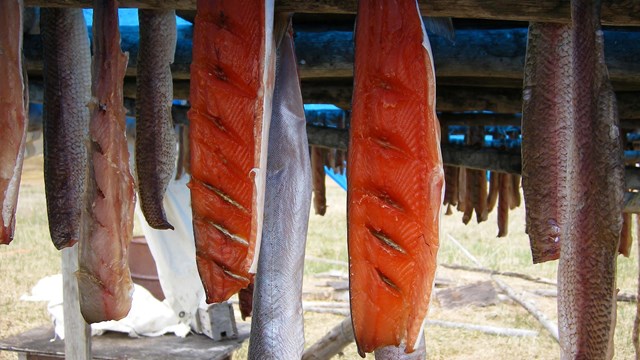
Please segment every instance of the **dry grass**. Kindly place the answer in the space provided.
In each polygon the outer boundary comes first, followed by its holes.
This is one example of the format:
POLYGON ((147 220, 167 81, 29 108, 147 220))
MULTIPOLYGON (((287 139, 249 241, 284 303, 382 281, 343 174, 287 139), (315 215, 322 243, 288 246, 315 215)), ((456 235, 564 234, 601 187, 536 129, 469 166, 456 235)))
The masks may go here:
MULTIPOLYGON (((48 324, 49 318, 44 304, 19 301, 19 297, 28 291, 42 277, 59 272, 59 256, 50 242, 47 226, 41 169, 41 157, 27 161, 20 197, 16 238, 11 246, 0 247, 0 323, 0 337, 16 334, 31 328, 48 324)), ((502 302, 498 305, 482 308, 471 307, 452 310, 442 309, 435 300, 430 309, 429 318, 434 319, 538 330, 540 335, 533 338, 498 337, 471 331, 428 326, 425 330, 429 359, 500 359, 504 358, 541 359, 559 359, 558 345, 526 311, 509 301, 502 302)), ((486 266, 494 269, 520 272, 555 279, 557 263, 531 265, 527 237, 524 233, 524 212, 522 207, 511 213, 509 237, 501 239, 494 237, 497 232, 495 212, 486 223, 463 226, 459 214, 443 217, 443 238, 439 255, 439 262, 473 265, 444 235, 449 234, 456 238, 486 266)), ((307 246, 307 255, 347 261, 346 236, 346 193, 327 179, 328 214, 324 217, 312 215, 307 246)), ((635 304, 619 303, 616 337, 616 359, 632 359, 634 354, 631 338, 632 323, 635 316, 635 304)), ((305 333, 307 345, 312 344, 343 319, 339 316, 306 312, 305 317, 305 333)), ((630 259, 620 257, 618 261, 618 287, 625 292, 636 293, 638 272, 636 243, 630 259)), ((487 279, 486 275, 447 269, 440 267, 437 276, 462 284, 487 279)), ((314 281, 312 274, 332 269, 347 270, 343 267, 308 261, 305 267, 305 287, 311 286, 314 281)), ((545 298, 529 295, 531 300, 552 319, 556 319, 555 299, 545 298)), ((503 279, 520 292, 551 287, 508 278, 503 279)), ((341 359, 358 359, 354 344, 345 349, 341 359)), ((246 358, 247 342, 234 357, 240 359, 246 358)), ((0 351, 0 360, 16 359, 16 355, 0 351)))

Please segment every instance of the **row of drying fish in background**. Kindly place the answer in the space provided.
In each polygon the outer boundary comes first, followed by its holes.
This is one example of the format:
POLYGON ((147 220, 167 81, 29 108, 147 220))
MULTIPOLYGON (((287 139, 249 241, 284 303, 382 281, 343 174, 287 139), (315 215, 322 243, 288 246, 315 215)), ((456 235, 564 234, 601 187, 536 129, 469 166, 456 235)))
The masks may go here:
MULTIPOLYGON (((375 351, 378 359, 401 359, 408 353, 424 357, 423 327, 435 274, 441 204, 463 211, 463 221, 484 221, 497 204, 499 236, 507 235, 508 211, 520 204, 519 176, 492 172, 487 186, 486 171, 443 166, 440 150, 440 127, 435 111, 435 74, 429 41, 415 0, 359 0, 356 30, 355 71, 349 154, 314 148, 309 151, 289 14, 275 16, 273 0, 198 1, 194 32, 188 137, 191 177, 190 183, 197 262, 208 302, 222 302, 240 291, 243 316, 253 315, 249 358, 300 358, 304 346, 301 294, 304 252, 312 187, 316 195, 314 206, 317 213, 327 211, 323 190, 325 164, 341 171, 348 159, 348 235, 352 321, 359 354, 375 351)), ((136 182, 129 168, 122 90, 128 55, 121 52, 116 0, 95 0, 94 4, 93 55, 91 59, 86 25, 80 9, 42 9, 45 92, 45 185, 51 237, 58 250, 79 243, 79 280, 81 311, 88 322, 123 318, 131 306, 132 283, 126 256, 132 233, 136 183, 143 213, 151 227, 170 230, 161 202, 175 168, 176 138, 170 111, 173 91, 170 68, 177 43, 174 11, 141 10, 136 129, 136 182)), ((530 24, 523 96, 523 188, 534 263, 559 258, 559 324, 562 358, 611 358, 615 321, 615 269, 617 250, 629 250, 631 218, 622 214, 623 163, 615 100, 605 65, 599 1, 573 1, 571 24, 530 24)), ((0 66, 7 83, 0 90, 0 131, 7 144, 0 151, 1 244, 12 241, 26 130, 27 81, 22 64, 22 0, 3 1, 0 16, 0 66)), ((469 145, 483 142, 482 128, 470 128, 469 145)))

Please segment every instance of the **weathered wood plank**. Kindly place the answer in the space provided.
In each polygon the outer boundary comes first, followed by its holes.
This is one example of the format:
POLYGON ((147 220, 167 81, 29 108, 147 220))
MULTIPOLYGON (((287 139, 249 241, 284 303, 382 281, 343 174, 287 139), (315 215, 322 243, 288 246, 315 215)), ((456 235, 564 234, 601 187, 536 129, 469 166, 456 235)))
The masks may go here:
MULTIPOLYGON (((507 20, 528 21, 566 22, 570 20, 569 0, 527 0, 523 1, 513 0, 492 1, 482 0, 420 0, 420 8, 423 15, 462 18, 507 20)), ((311 13, 356 13, 357 0, 319 0, 315 1, 299 0, 276 0, 276 11, 311 13)), ((602 21, 606 24, 636 26, 640 25, 640 5, 635 1, 614 0, 602 2, 602 21)), ((184 10, 194 10, 196 6, 196 0, 121 0, 121 7, 158 8, 166 8, 184 10)), ((25 0, 26 6, 73 7, 91 7, 91 0, 25 0)))
MULTIPOLYGON (((238 327, 239 333, 238 338, 225 340, 216 342, 203 335, 191 334, 184 338, 171 335, 152 337, 129 338, 127 334, 110 332, 98 337, 93 337, 93 359, 170 360, 176 359, 195 360, 224 360, 242 345, 243 341, 249 338, 250 325, 242 322, 238 327)), ((0 350, 41 355, 62 355, 64 351, 64 344, 61 340, 50 341, 53 337, 53 330, 50 326, 33 329, 21 334, 0 340, 0 350)), ((75 360, 84 358, 70 358, 75 360)))

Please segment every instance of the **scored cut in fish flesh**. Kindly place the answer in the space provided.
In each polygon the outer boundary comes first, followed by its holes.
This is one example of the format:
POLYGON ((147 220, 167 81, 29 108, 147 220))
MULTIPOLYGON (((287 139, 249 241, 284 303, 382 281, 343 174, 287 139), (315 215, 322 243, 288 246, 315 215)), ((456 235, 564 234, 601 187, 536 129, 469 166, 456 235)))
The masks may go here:
POLYGON ((81 217, 85 204, 86 176, 88 152, 87 147, 90 114, 88 106, 91 96, 91 55, 87 28, 82 9, 69 9, 41 8, 40 24, 43 38, 44 72, 44 175, 49 229, 52 241, 57 249, 73 246, 80 238, 81 217))
POLYGON ((305 117, 289 16, 282 15, 276 21, 277 37, 284 25, 287 30, 278 48, 276 79, 273 101, 273 111, 270 131, 263 233, 260 258, 255 280, 254 305, 248 359, 300 359, 304 349, 304 336, 302 302, 303 267, 311 198, 311 169, 305 117))
POLYGON ((572 138, 568 145, 569 213, 567 223, 561 226, 561 241, 558 274, 558 305, 559 331, 562 359, 586 358, 591 359, 609 359, 613 357, 613 334, 615 326, 616 298, 615 274, 618 246, 622 223, 624 175, 623 155, 615 97, 604 60, 604 39, 600 24, 600 1, 571 1, 572 35, 571 68, 568 72, 571 76, 572 97, 574 110, 572 138))
POLYGON ((560 227, 567 222, 568 210, 567 206, 569 186, 567 168, 573 123, 571 59, 571 24, 532 23, 529 25, 523 94, 522 143, 522 175, 526 212, 526 231, 530 239, 533 262, 538 263, 559 259, 560 254, 560 227))
POLYGON ((156 229, 174 229, 168 221, 163 206, 163 199, 176 165, 176 136, 171 114, 173 95, 173 83, 170 65, 174 60, 177 37, 175 10, 156 10, 140 9, 138 13, 139 19, 140 39, 138 57, 136 108, 136 128, 135 155, 137 182, 141 209, 149 225, 156 229))
POLYGON ((443 200, 444 180, 442 157, 440 151, 440 127, 435 111, 435 78, 431 49, 415 0, 360 0, 355 38, 355 73, 348 169, 348 240, 350 268, 350 301, 355 338, 360 356, 385 346, 405 344, 406 352, 413 352, 421 335, 433 284, 439 240, 440 209, 443 200))
POLYGON ((192 178, 190 182, 197 264, 209 303, 224 301, 249 284, 256 269, 261 240, 268 136, 275 71, 273 33, 274 0, 210 1, 198 0, 195 24, 191 73, 190 145, 192 178))
POLYGON ((120 35, 118 27, 118 0, 94 0, 93 27, 92 97, 90 105, 91 114, 89 132, 89 168, 87 186, 86 212, 83 216, 83 232, 79 244, 79 269, 77 273, 81 312, 87 323, 122 319, 127 315, 131 307, 133 287, 128 262, 128 249, 132 238, 135 195, 133 179, 129 167, 129 155, 127 146, 125 112, 123 104, 123 84, 128 57, 120 48, 120 35))
POLYGON ((23 23, 23 13, 24 5, 22 0, 8 0, 0 2, 0 73, 3 79, 0 83, 0 138, 4 140, 0 150, 0 199, 1 203, 0 226, 0 244, 8 244, 13 240, 15 229, 15 217, 26 141, 27 121, 26 108, 29 102, 24 99, 27 95, 26 76, 22 65, 23 23))

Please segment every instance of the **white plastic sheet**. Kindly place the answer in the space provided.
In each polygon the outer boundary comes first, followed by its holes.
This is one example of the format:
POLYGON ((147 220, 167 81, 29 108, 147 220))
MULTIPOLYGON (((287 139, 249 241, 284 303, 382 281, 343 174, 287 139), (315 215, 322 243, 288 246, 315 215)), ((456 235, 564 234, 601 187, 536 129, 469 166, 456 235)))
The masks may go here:
POLYGON ((197 271, 190 201, 190 194, 186 185, 189 180, 188 176, 184 176, 179 180, 173 181, 169 184, 164 200, 164 206, 168 221, 174 226, 175 230, 155 230, 148 225, 138 205, 136 205, 136 214, 140 220, 145 237, 157 266, 159 280, 168 304, 175 312, 183 323, 191 325, 199 333, 195 319, 199 303, 204 297, 204 290, 197 271))
MULTIPOLYGON (((132 337, 147 336, 158 336, 168 333, 173 333, 178 336, 185 337, 190 331, 190 327, 181 322, 167 303, 159 301, 143 287, 135 284, 132 307, 128 315, 123 320, 102 322, 91 325, 92 335, 100 335, 106 331, 113 331, 125 333, 132 337)), ((20 300, 27 301, 46 301, 48 310, 54 323, 55 331, 57 337, 64 340, 63 294, 62 275, 58 274, 43 278, 33 288, 30 295, 23 295, 20 300)))

